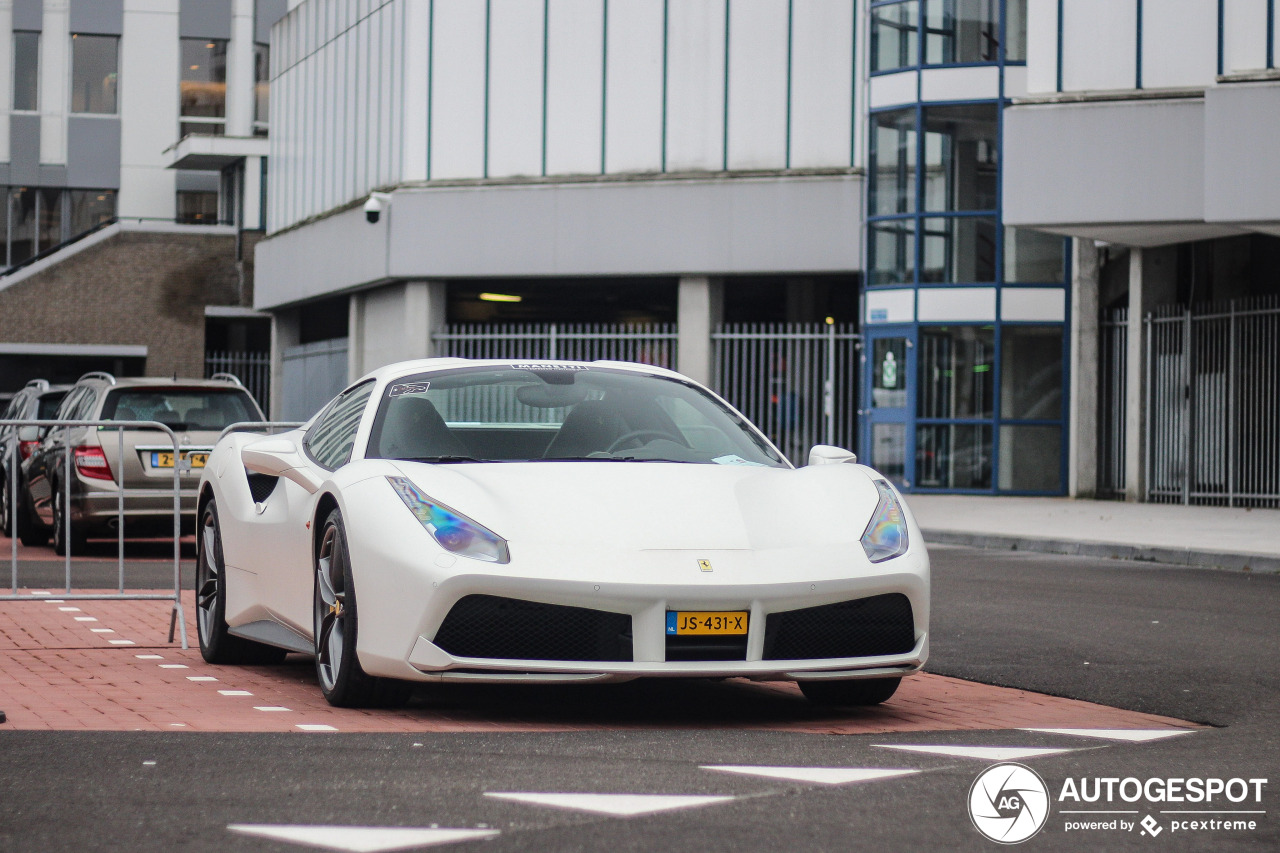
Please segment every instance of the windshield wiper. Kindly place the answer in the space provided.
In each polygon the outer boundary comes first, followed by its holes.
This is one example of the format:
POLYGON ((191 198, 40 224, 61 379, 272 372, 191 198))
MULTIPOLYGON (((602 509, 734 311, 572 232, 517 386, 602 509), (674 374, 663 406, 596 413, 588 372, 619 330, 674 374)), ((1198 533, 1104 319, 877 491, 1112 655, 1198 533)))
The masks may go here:
POLYGON ((439 455, 437 456, 429 456, 397 457, 401 461, 411 461, 429 463, 476 463, 509 461, 505 460, 482 459, 465 455, 439 455))

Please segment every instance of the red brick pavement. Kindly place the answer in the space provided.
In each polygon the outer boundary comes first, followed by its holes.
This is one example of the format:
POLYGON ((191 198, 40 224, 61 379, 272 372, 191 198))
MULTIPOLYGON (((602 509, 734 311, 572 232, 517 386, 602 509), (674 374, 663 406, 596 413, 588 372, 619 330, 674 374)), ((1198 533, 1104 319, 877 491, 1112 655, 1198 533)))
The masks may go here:
POLYGON ((405 709, 364 711, 332 708, 321 697, 310 661, 298 655, 278 667, 234 667, 205 665, 195 647, 193 598, 187 592, 185 606, 191 651, 166 643, 170 611, 168 602, 59 601, 55 590, 45 601, 0 602, 0 707, 9 717, 4 729, 297 732, 301 731, 408 732, 562 731, 632 728, 733 728, 835 734, 1024 728, 1158 728, 1191 726, 1174 719, 929 674, 907 678, 893 700, 875 708, 838 711, 810 707, 792 683, 645 681, 609 686, 433 686, 405 709))

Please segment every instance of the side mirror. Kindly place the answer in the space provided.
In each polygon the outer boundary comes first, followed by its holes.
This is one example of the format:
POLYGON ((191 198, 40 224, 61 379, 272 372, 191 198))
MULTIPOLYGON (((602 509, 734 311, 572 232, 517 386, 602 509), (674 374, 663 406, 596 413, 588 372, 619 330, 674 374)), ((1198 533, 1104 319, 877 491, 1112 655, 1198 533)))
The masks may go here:
POLYGON ((251 471, 277 477, 283 477, 296 483, 311 493, 318 491, 321 483, 311 472, 305 459, 291 440, 279 438, 267 438, 244 446, 241 451, 241 458, 245 467, 251 471))
POLYGON ((855 454, 845 449, 829 445, 816 445, 809 451, 808 466, 845 463, 856 463, 857 459, 855 454))

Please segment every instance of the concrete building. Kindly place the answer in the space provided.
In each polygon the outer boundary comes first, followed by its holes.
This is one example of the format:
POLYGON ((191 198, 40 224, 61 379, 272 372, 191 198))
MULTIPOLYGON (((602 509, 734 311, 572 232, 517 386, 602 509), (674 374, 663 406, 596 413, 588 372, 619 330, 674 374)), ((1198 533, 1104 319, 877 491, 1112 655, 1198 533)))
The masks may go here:
POLYGON ((205 374, 205 348, 249 351, 256 337, 265 350, 270 322, 252 310, 253 245, 262 232, 267 145, 269 28, 287 11, 282 0, 15 0, 0 5, 0 185, 4 192, 0 224, 0 391, 13 390, 34 374, 65 382, 92 368, 155 374, 205 374))
MULTIPOLYGON (((1262 150, 1274 129, 1274 0, 1234 5, 1206 0, 876 0, 292 0, 272 37, 272 126, 266 238, 259 248, 255 306, 275 317, 274 379, 295 395, 277 397, 276 415, 304 417, 351 378, 390 360, 458 351, 461 338, 489 341, 491 354, 531 337, 555 342, 572 322, 668 329, 680 370, 711 383, 778 436, 794 421, 824 423, 801 438, 839 438, 908 490, 1170 497, 1147 479, 1181 478, 1181 499, 1234 500, 1244 481, 1228 472, 1250 463, 1203 451, 1225 434, 1206 420, 1217 385, 1189 412, 1149 402, 1143 316, 1167 304, 1278 293, 1269 259, 1276 259, 1273 172, 1262 150), (1111 308, 1133 306, 1122 322, 1111 308)), ((1280 498, 1280 475, 1250 492, 1280 498)))

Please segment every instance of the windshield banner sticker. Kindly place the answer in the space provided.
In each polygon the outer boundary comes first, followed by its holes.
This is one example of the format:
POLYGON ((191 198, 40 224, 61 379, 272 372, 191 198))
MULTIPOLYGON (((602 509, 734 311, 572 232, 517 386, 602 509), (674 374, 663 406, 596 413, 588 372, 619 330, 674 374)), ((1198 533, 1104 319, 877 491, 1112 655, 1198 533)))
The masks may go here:
POLYGON ((428 391, 430 382, 418 382, 414 383, 392 384, 388 389, 387 396, 391 398, 397 397, 409 394, 422 393, 428 391))
POLYGON ((585 371, 589 369, 586 365, 580 365, 557 363, 511 363, 512 369, 539 371, 585 371))

